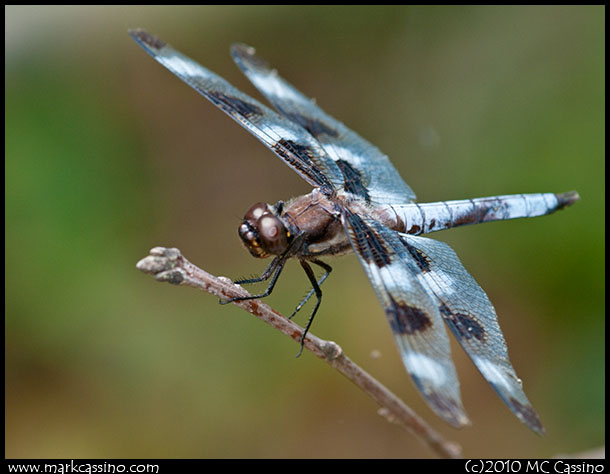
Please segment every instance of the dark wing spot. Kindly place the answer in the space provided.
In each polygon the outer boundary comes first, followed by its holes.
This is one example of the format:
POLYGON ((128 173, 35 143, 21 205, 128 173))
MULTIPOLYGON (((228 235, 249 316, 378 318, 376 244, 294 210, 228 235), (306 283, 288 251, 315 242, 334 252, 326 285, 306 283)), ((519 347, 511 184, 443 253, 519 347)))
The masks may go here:
POLYGON ((464 337, 469 338, 473 337, 480 341, 484 340, 486 336, 486 331, 480 324, 473 316, 468 314, 456 313, 454 316, 455 325, 459 331, 464 337))
POLYGON ((375 231, 369 226, 356 214, 347 211, 346 217, 353 228, 353 242, 359 254, 367 263, 376 265, 377 267, 381 268, 391 263, 391 256, 383 241, 379 237, 375 231))
POLYGON ((524 405, 514 398, 510 397, 509 402, 516 412, 523 417, 527 425, 535 431, 540 434, 544 434, 544 428, 537 414, 531 406, 524 405))
POLYGON ((305 175, 311 178, 322 188, 332 189, 332 185, 328 179, 318 166, 313 159, 315 155, 309 146, 305 145, 301 145, 291 140, 282 139, 272 146, 273 151, 283 158, 291 166, 305 175))
POLYGON ((337 160, 336 162, 343 175, 344 183, 344 190, 351 193, 364 198, 366 202, 370 202, 370 197, 366 188, 363 182, 361 173, 348 162, 343 160, 337 160))
POLYGON ((150 48, 159 50, 166 46, 166 43, 156 37, 141 29, 136 29, 134 30, 130 30, 131 35, 139 40, 143 43, 150 47, 150 48))
POLYGON ((312 153, 309 147, 305 145, 301 145, 291 140, 281 139, 273 146, 274 151, 296 166, 301 166, 304 164, 310 167, 313 165, 312 153), (293 163, 297 157, 297 164, 293 163))
POLYGON ((473 315, 461 313, 453 313, 447 305, 441 304, 439 310, 452 329, 456 337, 461 338, 469 339, 473 337, 482 342, 486 339, 486 332, 483 327, 473 315))
POLYGON ((468 420, 465 416, 462 409, 456 400, 438 392, 435 391, 430 393, 425 393, 425 396, 443 418, 453 426, 458 428, 468 424, 468 420))
POLYGON ((430 271, 430 261, 428 256, 415 247, 409 244, 404 240, 401 239, 406 249, 413 258, 421 271, 424 273, 430 271))
POLYGON ((229 113, 234 111, 247 118, 259 115, 263 115, 261 109, 255 105, 234 97, 229 96, 221 92, 198 89, 202 94, 208 96, 216 104, 229 113))
POLYGON ((422 310, 416 307, 410 306, 403 302, 394 300, 390 294, 391 305, 386 310, 391 317, 389 322, 393 332, 400 334, 412 334, 426 330, 432 324, 428 315, 422 310))
POLYGON ((308 131, 312 136, 317 137, 323 134, 333 137, 337 137, 338 135, 337 131, 331 128, 322 122, 318 120, 300 114, 295 112, 289 112, 282 110, 278 104, 278 109, 282 114, 308 131))

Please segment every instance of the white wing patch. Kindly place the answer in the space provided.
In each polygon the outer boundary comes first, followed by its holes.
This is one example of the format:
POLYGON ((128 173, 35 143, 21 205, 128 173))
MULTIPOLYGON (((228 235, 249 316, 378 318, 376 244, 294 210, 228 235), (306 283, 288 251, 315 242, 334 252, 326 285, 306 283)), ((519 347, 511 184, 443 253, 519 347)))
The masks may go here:
POLYGON ((158 61, 161 62, 169 68, 179 74, 190 77, 197 77, 202 78, 206 77, 202 73, 201 66, 187 58, 179 56, 175 54, 171 54, 158 61))
MULTIPOLYGON (((507 391, 512 391, 512 387, 507 378, 510 375, 505 373, 502 367, 485 358, 474 356, 473 361, 479 370, 488 382, 502 388, 507 391)), ((521 385, 521 380, 517 378, 516 379, 521 385)))
POLYGON ((402 357, 405 366, 409 367, 414 376, 428 381, 436 386, 443 386, 447 381, 447 379, 444 367, 432 358, 423 354, 414 352, 406 353, 403 352, 402 357))

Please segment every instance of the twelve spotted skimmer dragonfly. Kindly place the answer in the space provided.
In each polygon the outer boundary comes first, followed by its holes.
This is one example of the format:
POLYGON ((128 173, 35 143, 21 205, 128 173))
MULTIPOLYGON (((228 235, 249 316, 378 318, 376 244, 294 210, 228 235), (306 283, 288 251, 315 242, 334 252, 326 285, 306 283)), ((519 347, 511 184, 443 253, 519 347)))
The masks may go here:
POLYGON ((297 308, 293 316, 314 293, 317 300, 304 332, 303 340, 321 300, 321 285, 332 269, 319 258, 354 251, 358 257, 383 307, 405 366, 429 406, 441 417, 456 428, 470 423, 461 402, 458 382, 445 325, 451 331, 483 376, 517 417, 536 433, 543 434, 544 428, 522 389, 522 384, 509 361, 506 344, 491 302, 448 245, 418 235, 463 225, 548 214, 572 204, 580 198, 576 192, 511 195, 431 203, 415 203, 415 193, 401 178, 385 154, 325 112, 281 77, 256 55, 253 48, 240 44, 232 45, 231 54, 238 67, 275 108, 276 112, 240 91, 223 79, 142 29, 129 31, 135 41, 155 59, 253 134, 315 189, 309 194, 272 205, 257 203, 248 210, 239 228, 239 236, 251 254, 259 258, 274 256, 272 262, 260 277, 236 282, 243 284, 270 280, 267 291, 248 298, 260 298, 270 294, 287 260, 293 257, 298 259, 313 288, 297 308), (324 269, 324 275, 317 281, 310 263, 324 269))

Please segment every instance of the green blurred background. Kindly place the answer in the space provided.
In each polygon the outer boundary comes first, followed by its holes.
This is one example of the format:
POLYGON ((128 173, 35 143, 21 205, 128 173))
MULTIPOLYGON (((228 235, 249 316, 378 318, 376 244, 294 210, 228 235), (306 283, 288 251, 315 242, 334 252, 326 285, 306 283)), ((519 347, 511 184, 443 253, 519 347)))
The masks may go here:
MULTIPOLYGON (((601 7, 5 7, 5 124, 6 457, 434 457, 417 439, 379 416, 375 404, 345 379, 308 353, 295 360, 298 345, 236 307, 221 306, 207 293, 159 283, 135 270, 135 263, 155 245, 178 246, 191 261, 213 273, 237 278, 262 271, 266 262, 252 260, 235 233, 242 214, 255 201, 273 202, 310 191, 308 185, 245 131, 145 54, 126 33, 129 27, 144 27, 253 96, 260 97, 229 59, 229 44, 240 41, 256 46, 259 54, 326 110, 385 151, 422 202, 514 193, 579 191, 583 200, 573 207, 548 217, 456 229, 432 235, 449 243, 494 302, 509 345, 511 359, 549 433, 540 439, 515 419, 458 348, 454 346, 464 403, 474 426, 458 431, 446 425, 425 406, 402 366, 381 309, 354 255, 337 259, 312 331, 318 336, 338 342, 353 359, 393 390, 445 436, 459 443, 468 457, 545 457, 597 448, 605 443, 604 279, 604 126, 605 8, 601 7)), ((288 314, 309 288, 300 266, 291 264, 268 302, 288 314)))

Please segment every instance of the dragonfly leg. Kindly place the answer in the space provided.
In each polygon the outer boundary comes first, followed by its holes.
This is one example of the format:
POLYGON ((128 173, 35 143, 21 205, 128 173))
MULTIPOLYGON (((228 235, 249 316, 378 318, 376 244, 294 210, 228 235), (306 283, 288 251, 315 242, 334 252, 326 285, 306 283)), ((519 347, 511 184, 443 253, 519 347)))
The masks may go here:
MULTIPOLYGON (((285 263, 292 254, 295 248, 299 248, 304 237, 303 232, 294 237, 288 248, 282 255, 276 256, 260 277, 238 280, 234 282, 237 284, 249 284, 269 280, 267 279, 272 278, 267 288, 264 293, 257 295, 253 295, 245 297, 236 297, 226 300, 220 300, 219 304, 227 304, 232 302, 263 298, 271 294, 279 276, 284 267, 285 263)), ((284 205, 280 200, 277 205, 280 208, 284 205)))
POLYGON ((276 256, 262 274, 258 277, 247 279, 235 280, 234 283, 239 285, 246 284, 250 284, 265 281, 270 277, 275 270, 278 265, 281 258, 276 256))
MULTIPOLYGON (((331 266, 317 259, 313 259, 309 261, 323 268, 325 272, 321 278, 317 282, 318 286, 321 286, 328 276, 332 270, 331 266)), ((315 288, 312 288, 302 301, 299 303, 293 312, 287 319, 292 319, 296 314, 306 303, 315 292, 315 288)))
POLYGON ((271 294, 280 274, 283 269, 286 259, 281 257, 276 257, 265 271, 260 277, 244 280, 237 281, 236 283, 240 284, 253 283, 268 280, 271 276, 271 280, 266 290, 261 294, 242 297, 236 297, 225 300, 220 300, 219 304, 227 304, 232 302, 263 298, 271 294))
MULTIPOLYGON (((304 345, 305 338, 313 321, 315 315, 321 303, 322 293, 313 271, 309 265, 305 260, 299 260, 301 265, 303 268, 311 283, 313 288, 312 290, 316 295, 317 301, 304 329, 301 338, 300 344, 300 348, 299 352, 296 357, 298 357, 303 353, 304 345)), ((323 262, 317 261, 315 263, 327 270, 326 277, 330 272, 330 268, 327 264, 319 265, 323 262)))

